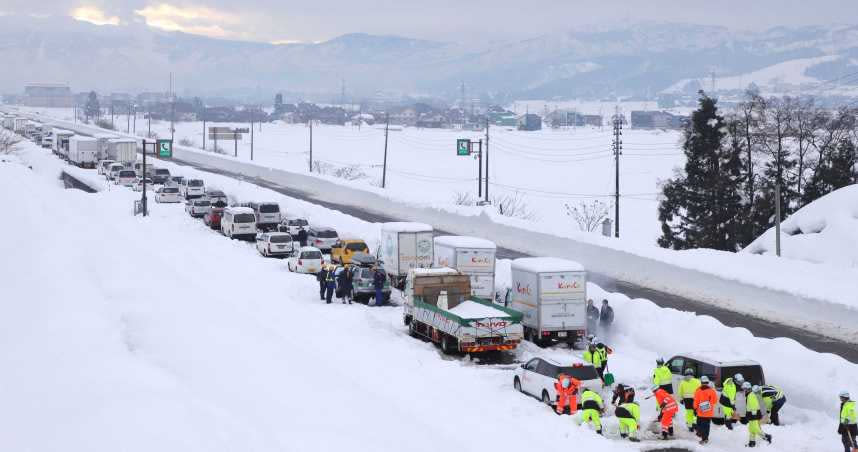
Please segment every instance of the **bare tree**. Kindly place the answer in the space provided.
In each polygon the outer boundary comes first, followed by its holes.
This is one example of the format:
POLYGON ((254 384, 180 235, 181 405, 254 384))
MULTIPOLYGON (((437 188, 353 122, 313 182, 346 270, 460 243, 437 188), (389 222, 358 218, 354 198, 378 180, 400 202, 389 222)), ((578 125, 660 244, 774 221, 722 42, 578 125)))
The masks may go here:
POLYGON ((813 98, 802 101, 800 100, 794 104, 793 123, 792 129, 794 138, 797 144, 796 153, 797 160, 796 195, 798 199, 801 199, 806 169, 806 161, 809 153, 825 120, 821 110, 817 106, 813 98))
POLYGON ((21 141, 21 138, 17 135, 9 131, 4 129, 0 129, 0 155, 10 154, 18 149, 18 145, 21 141))
POLYGON ((470 192, 456 192, 454 195, 454 204, 462 206, 473 206, 477 204, 472 193, 470 192))
POLYGON ((492 204, 500 215, 508 217, 528 220, 532 220, 536 219, 536 214, 532 211, 524 200, 519 192, 515 192, 510 195, 492 196, 492 204))
POLYGON ((592 232, 597 230, 604 220, 608 217, 609 209, 609 205, 599 200, 595 200, 591 202, 580 201, 575 207, 567 203, 564 204, 566 214, 574 219, 578 225, 580 230, 587 232, 592 232))

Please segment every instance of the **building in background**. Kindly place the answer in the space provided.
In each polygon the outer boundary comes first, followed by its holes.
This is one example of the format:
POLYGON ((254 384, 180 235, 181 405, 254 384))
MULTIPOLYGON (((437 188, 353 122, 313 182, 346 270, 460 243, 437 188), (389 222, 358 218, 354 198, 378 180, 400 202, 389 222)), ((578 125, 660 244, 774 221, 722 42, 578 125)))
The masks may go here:
POLYGON ((68 108, 74 106, 74 97, 69 86, 62 84, 29 84, 24 87, 24 95, 21 103, 26 106, 35 107, 68 108))
POLYGON ((542 129, 542 119, 539 115, 528 113, 527 114, 520 116, 518 120, 518 130, 527 131, 536 131, 542 129))
POLYGON ((663 111, 631 111, 631 127, 637 129, 678 129, 682 128, 688 119, 686 116, 676 115, 663 111))

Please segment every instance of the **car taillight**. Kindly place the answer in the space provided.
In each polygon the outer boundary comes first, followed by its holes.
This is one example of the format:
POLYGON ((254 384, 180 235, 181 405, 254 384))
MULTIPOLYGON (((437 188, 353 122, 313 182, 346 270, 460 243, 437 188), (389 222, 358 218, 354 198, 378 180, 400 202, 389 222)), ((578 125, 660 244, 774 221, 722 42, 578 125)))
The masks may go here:
POLYGON ((298 265, 303 265, 302 261, 300 258, 298 261, 298 265))
POLYGON ((550 336, 550 332, 546 331, 543 331, 542 334, 542 336, 550 336))

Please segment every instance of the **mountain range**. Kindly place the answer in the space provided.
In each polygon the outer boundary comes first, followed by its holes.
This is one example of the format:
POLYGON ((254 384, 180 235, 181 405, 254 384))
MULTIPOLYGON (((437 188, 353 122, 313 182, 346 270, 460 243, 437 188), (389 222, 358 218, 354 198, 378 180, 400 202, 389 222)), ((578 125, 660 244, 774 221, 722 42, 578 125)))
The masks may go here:
MULTIPOLYGON (((667 23, 647 23, 618 28, 546 34, 529 39, 482 44, 412 39, 406 37, 348 34, 320 43, 274 44, 224 40, 155 29, 142 24, 100 26, 63 17, 6 16, 0 16, 0 60, 5 68, 0 73, 0 90, 9 93, 21 92, 25 82, 60 82, 70 84, 75 91, 165 91, 172 71, 179 94, 231 97, 264 96, 279 90, 307 95, 327 95, 338 99, 344 82, 350 95, 368 97, 378 92, 458 98, 462 82, 470 94, 492 93, 511 98, 556 98, 622 96, 652 96, 662 91, 681 90, 687 81, 702 80, 704 87, 711 76, 764 85, 793 80, 797 89, 858 71, 858 26, 779 28, 753 32, 736 32, 722 27, 667 23), (766 74, 775 81, 755 79, 753 74, 766 74)), ((858 78, 843 77, 842 85, 858 85, 858 78)))

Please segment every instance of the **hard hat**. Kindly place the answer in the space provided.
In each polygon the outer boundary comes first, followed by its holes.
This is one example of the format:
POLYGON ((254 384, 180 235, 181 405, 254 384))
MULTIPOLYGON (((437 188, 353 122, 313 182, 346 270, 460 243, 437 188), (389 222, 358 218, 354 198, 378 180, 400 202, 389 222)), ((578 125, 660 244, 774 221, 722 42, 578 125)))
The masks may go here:
POLYGON ((707 375, 706 377, 705 375, 700 378, 701 384, 709 384, 710 382, 710 380, 707 375))
POLYGON ((751 390, 752 388, 752 386, 750 382, 745 381, 745 382, 742 383, 741 388, 744 390, 751 390))
POLYGON ((844 390, 845 391, 841 391, 839 395, 840 398, 849 399, 850 397, 850 396, 849 392, 844 390))
POLYGON ((686 369, 685 368, 684 375, 689 376, 694 376, 694 370, 690 368, 686 369))
POLYGON ((756 392, 760 392, 760 386, 754 384, 751 390, 756 393, 756 392))
POLYGON ((664 358, 660 357, 656 359, 656 363, 659 365, 661 365, 665 363, 664 358))
POLYGON ((734 380, 737 382, 744 382, 745 380, 742 374, 740 373, 738 373, 734 375, 734 380))

